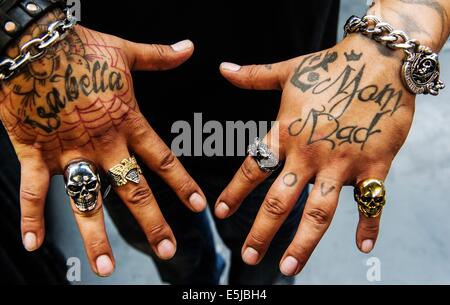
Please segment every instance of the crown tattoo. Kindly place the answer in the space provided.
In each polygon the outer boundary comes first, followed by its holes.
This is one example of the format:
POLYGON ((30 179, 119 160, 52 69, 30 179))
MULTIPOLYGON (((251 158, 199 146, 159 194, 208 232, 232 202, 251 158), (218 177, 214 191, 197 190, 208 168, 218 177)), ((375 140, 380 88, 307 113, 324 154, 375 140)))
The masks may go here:
POLYGON ((346 51, 344 54, 346 58, 346 59, 348 62, 351 61, 358 61, 361 57, 363 55, 362 53, 358 54, 357 55, 353 49, 349 55, 346 51))

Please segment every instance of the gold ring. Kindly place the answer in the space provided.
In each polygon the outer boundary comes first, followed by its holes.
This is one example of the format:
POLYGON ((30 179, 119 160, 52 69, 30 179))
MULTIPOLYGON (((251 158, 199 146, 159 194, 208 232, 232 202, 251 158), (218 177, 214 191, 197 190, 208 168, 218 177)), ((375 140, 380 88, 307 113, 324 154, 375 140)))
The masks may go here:
POLYGON ((142 174, 141 168, 139 166, 134 156, 130 157, 130 158, 122 160, 120 164, 114 166, 108 171, 108 175, 110 179, 112 184, 116 187, 125 186, 128 182, 132 182, 136 184, 140 184, 140 174, 142 174))
POLYGON ((371 178, 362 181, 358 183, 354 189, 354 197, 358 205, 359 210, 365 217, 370 218, 374 218, 379 216, 382 210, 386 203, 386 192, 383 181, 376 179, 371 178))

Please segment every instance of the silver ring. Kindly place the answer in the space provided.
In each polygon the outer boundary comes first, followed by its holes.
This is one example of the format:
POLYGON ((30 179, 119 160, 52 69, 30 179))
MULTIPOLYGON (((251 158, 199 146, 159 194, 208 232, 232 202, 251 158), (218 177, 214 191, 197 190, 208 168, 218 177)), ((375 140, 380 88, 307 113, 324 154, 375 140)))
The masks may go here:
POLYGON ((254 143, 249 145, 247 151, 250 156, 256 161, 258 165, 261 170, 267 173, 271 173, 277 170, 280 166, 280 162, 276 156, 272 153, 266 144, 262 142, 259 138, 255 138, 254 143))
POLYGON ((100 178, 95 164, 87 160, 79 159, 70 162, 66 167, 64 171, 64 176, 66 193, 73 201, 77 209, 82 212, 88 212, 93 210, 96 206, 101 187, 100 178))

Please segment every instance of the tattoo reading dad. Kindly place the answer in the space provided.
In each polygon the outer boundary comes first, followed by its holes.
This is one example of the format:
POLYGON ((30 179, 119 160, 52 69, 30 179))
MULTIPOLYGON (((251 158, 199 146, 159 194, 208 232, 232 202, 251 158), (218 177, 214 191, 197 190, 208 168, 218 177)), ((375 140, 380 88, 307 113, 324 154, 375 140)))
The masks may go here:
POLYGON ((376 126, 384 116, 391 116, 402 106, 401 101, 403 91, 394 89, 390 83, 383 85, 373 84, 361 86, 366 72, 366 64, 362 64, 358 69, 353 66, 360 61, 363 54, 356 54, 354 50, 349 53, 344 53, 346 62, 344 69, 334 78, 328 74, 330 66, 338 60, 338 52, 325 52, 306 57, 295 71, 290 82, 304 93, 308 92, 314 95, 327 97, 325 103, 313 107, 306 116, 293 121, 289 126, 289 133, 292 137, 306 134, 308 145, 320 142, 328 142, 333 150, 340 145, 347 143, 360 145, 362 151, 371 137, 383 131, 376 126), (376 109, 369 122, 364 126, 362 122, 347 124, 349 115, 345 117, 351 107, 357 103, 366 105, 376 109), (326 126, 324 131, 323 126, 326 126))

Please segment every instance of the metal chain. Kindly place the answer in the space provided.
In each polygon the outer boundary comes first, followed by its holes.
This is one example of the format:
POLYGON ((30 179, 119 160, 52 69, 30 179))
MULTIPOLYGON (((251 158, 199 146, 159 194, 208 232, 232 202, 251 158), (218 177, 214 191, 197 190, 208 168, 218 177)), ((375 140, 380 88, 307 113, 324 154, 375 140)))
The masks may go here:
POLYGON ((70 10, 65 10, 66 18, 52 23, 48 27, 48 31, 42 36, 38 38, 35 38, 27 42, 20 47, 20 54, 15 58, 4 58, 0 63, 0 81, 6 80, 12 77, 18 71, 27 64, 36 60, 44 56, 47 50, 66 37, 70 29, 72 29, 77 23, 77 19, 71 14, 70 10))
POLYGON ((344 27, 345 36, 352 33, 360 33, 393 50, 403 50, 406 55, 403 60, 403 64, 401 70, 401 75, 403 83, 408 90, 413 94, 427 94, 438 95, 440 90, 445 88, 445 84, 440 80, 440 66, 438 56, 431 48, 420 44, 418 40, 410 39, 408 35, 404 32, 399 30, 395 30, 391 25, 372 15, 368 15, 361 18, 356 16, 351 16, 347 21, 344 27))
POLYGON ((388 47, 395 50, 400 49, 409 52, 413 52, 419 44, 418 40, 410 39, 409 37, 404 31, 396 30, 389 24, 381 21, 377 16, 367 15, 361 18, 354 16, 347 24, 345 28, 345 36, 351 33, 358 32, 370 37, 376 41, 384 44, 388 47))

